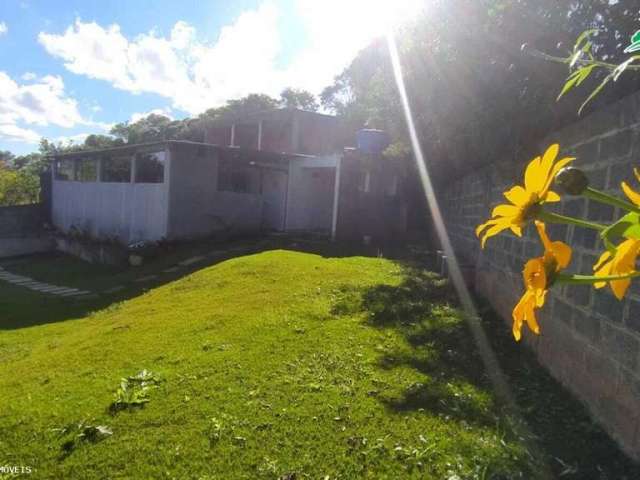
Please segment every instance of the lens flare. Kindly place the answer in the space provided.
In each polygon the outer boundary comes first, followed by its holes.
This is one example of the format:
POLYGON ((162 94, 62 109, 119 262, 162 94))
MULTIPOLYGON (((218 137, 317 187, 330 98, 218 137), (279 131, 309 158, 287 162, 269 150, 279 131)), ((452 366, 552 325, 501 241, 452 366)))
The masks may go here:
MULTIPOLYGON (((395 80, 398 89, 414 155, 423 189, 439 241, 445 253, 449 275, 464 309, 464 316, 479 350, 483 363, 498 397, 502 400, 508 409, 512 430, 527 441, 529 447, 537 460, 541 462, 544 457, 539 451, 535 443, 535 438, 520 415, 512 393, 494 351, 480 322, 480 316, 465 282, 447 231, 428 170, 418 136, 404 82, 398 49, 392 32, 387 32, 386 37, 395 80)), ((551 472, 547 464, 540 464, 540 478, 552 478, 551 472)))

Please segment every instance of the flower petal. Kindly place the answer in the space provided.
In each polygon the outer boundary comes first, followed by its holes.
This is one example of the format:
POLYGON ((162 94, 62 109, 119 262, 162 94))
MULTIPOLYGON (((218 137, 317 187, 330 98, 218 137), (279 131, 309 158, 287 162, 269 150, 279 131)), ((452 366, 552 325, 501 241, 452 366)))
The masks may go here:
POLYGON ((596 263, 593 267, 594 272, 595 272, 601 269, 604 263, 608 261, 612 256, 611 252, 607 250, 601 255, 596 263))
POLYGON ((496 223, 496 219, 489 219, 488 221, 484 223, 477 226, 475 230, 476 237, 480 237, 482 231, 496 223))
POLYGON ((518 185, 513 187, 509 190, 504 193, 505 198, 515 205, 520 206, 526 204, 529 199, 529 195, 525 189, 521 186, 518 185))
POLYGON ((551 191, 548 191, 544 200, 546 203, 550 203, 559 202, 561 199, 559 195, 555 192, 551 191))
POLYGON ((520 225, 512 224, 510 226, 511 231, 517 236, 520 237, 522 237, 523 231, 522 233, 522 228, 520 225))
POLYGON ((544 154, 540 165, 540 169, 541 173, 544 178, 544 183, 545 185, 552 169, 553 164, 558 156, 560 145, 556 143, 548 147, 544 154))
POLYGON ((541 191, 545 184, 546 178, 543 174, 541 167, 541 157, 536 157, 529 163, 526 169, 524 182, 526 191, 530 193, 533 192, 537 192, 541 191))
POLYGON ((640 205, 640 193, 637 192, 632 189, 631 188, 626 182, 622 182, 621 187, 623 191, 630 201, 636 205, 640 205))
POLYGON ((536 318, 535 313, 536 304, 531 303, 527 305, 527 309, 525 311, 525 319, 530 330, 538 336, 540 332, 540 328, 536 318))
POLYGON ((502 231, 509 228, 509 221, 507 220, 502 222, 496 223, 483 234, 481 241, 481 248, 484 248, 487 239, 491 237, 496 235, 502 231))
POLYGON ((498 217, 496 216, 507 217, 513 217, 517 216, 520 210, 517 206, 513 205, 504 204, 500 204, 495 207, 492 212, 492 217, 498 217))
POLYGON ((551 245, 551 251, 557 263, 556 272, 566 268, 569 264, 571 260, 572 254, 572 250, 570 246, 563 242, 559 241, 554 241, 551 245))
POLYGON ((531 303, 533 299, 530 291, 527 290, 523 295, 512 311, 513 324, 512 329, 513 334, 516 341, 520 341, 521 337, 521 331, 523 323, 525 319, 525 311, 527 303, 531 303))
POLYGON ((539 235, 544 247, 545 251, 552 251, 551 242, 547 234, 546 233, 546 227, 544 223, 540 221, 535 221, 535 225, 539 235))
POLYGON ((610 282, 611 289, 618 300, 622 300, 625 294, 631 283, 631 278, 628 279, 618 280, 610 282))

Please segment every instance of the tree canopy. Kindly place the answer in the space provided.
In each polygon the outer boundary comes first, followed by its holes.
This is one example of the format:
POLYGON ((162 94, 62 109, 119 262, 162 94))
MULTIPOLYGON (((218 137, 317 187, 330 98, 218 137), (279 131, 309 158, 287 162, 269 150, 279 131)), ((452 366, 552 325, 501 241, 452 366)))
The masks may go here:
MULTIPOLYGON (((606 58, 619 56, 621 46, 639 25, 640 2, 611 2, 604 0, 589 2, 545 0, 428 0, 425 14, 396 32, 402 72, 421 142, 436 174, 447 175, 486 162, 529 155, 544 136, 568 123, 575 121, 577 108, 583 99, 573 93, 558 103, 556 98, 567 74, 566 67, 533 57, 522 46, 547 52, 567 54, 578 34, 589 28, 599 28, 594 48, 606 58)), ((407 133, 386 43, 383 38, 364 49, 321 95, 322 104, 327 109, 343 116, 353 131, 364 124, 388 130, 396 141, 395 151, 407 152, 407 133)), ((600 97, 588 108, 595 109, 639 88, 638 77, 620 78, 615 87, 600 97)))

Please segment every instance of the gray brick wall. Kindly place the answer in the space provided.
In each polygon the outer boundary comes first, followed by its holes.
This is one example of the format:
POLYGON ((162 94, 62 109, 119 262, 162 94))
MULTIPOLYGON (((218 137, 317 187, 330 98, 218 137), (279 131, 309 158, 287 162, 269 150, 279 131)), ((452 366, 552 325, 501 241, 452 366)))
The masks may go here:
MULTIPOLYGON (((542 332, 540 336, 525 333, 524 341, 534 349, 541 363, 587 405, 596 420, 601 423, 629 454, 640 460, 640 281, 636 281, 623 301, 619 301, 606 289, 597 291, 587 286, 564 286, 554 288, 539 316, 542 332)), ((473 229, 489 217, 492 207, 503 201, 502 192, 515 183, 522 183, 524 169, 530 158, 495 162, 487 167, 472 172, 448 186, 440 194, 448 230, 460 260, 476 265, 476 285, 480 293, 487 297, 510 326, 512 309, 522 293, 521 271, 527 259, 540 254, 542 250, 534 228, 529 226, 521 240, 509 233, 489 239, 483 251, 473 229)), ((551 143, 559 142, 564 153, 578 156, 574 164, 587 172, 592 186, 620 195, 619 185, 622 180, 633 180, 633 166, 640 167, 640 94, 636 94, 589 116, 556 133, 540 143, 540 153, 551 143)), ((547 229, 552 239, 568 242, 574 249, 571 272, 589 273, 603 248, 595 232, 565 225, 554 225, 547 229)), ((591 220, 609 221, 621 213, 615 209, 576 197, 564 197, 554 210, 568 215, 583 216, 591 220)))
POLYGON ((0 238, 11 238, 31 236, 41 234, 46 220, 45 212, 41 204, 35 204, 31 205, 25 205, 0 207, 0 238))

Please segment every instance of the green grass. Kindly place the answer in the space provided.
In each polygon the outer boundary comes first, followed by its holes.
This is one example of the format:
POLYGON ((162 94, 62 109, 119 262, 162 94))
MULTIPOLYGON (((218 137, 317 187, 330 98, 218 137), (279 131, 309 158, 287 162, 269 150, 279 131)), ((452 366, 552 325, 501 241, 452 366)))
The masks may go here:
POLYGON ((414 478, 487 479, 534 478, 545 462, 561 478, 638 478, 640 472, 587 417, 583 409, 537 366, 534 359, 508 337, 508 327, 489 314, 484 322, 541 454, 532 457, 530 444, 512 433, 502 407, 496 399, 448 285, 434 275, 382 259, 358 257, 332 258, 280 250, 232 259, 204 269, 120 303, 75 304, 47 299, 17 287, 0 286, 0 313, 14 319, 0 334, 0 465, 29 465, 37 469, 32 478, 268 478, 414 478), (122 377, 133 376, 145 368, 161 379, 148 393, 143 407, 110 408, 122 377), (108 427, 113 435, 76 437, 79 430, 59 430, 79 424, 108 427), (28 316, 43 315, 39 322, 28 316))

